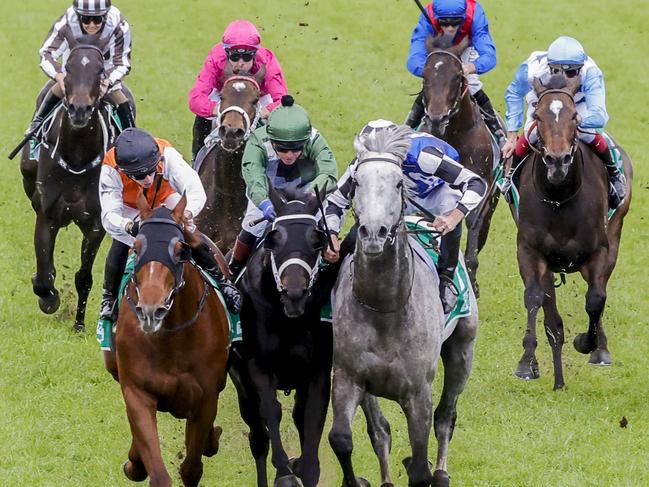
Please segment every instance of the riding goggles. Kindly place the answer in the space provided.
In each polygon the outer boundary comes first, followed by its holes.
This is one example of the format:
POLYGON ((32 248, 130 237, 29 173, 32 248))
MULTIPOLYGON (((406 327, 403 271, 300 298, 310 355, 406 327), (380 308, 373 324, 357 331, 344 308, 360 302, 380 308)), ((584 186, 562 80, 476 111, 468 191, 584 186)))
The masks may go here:
POLYGON ((568 65, 551 65, 550 68, 552 74, 564 74, 568 78, 572 78, 578 76, 580 73, 582 66, 568 65))
POLYGON ((105 16, 95 16, 83 15, 79 15, 79 19, 82 24, 86 24, 87 25, 91 24, 100 25, 105 22, 105 16))
POLYGON ((272 145, 275 151, 279 153, 296 152, 302 152, 305 146, 305 142, 295 142, 291 143, 273 142, 272 145))
POLYGON ((438 22, 441 27, 450 26, 457 26, 461 25, 464 20, 463 18, 459 17, 447 17, 445 18, 440 18, 439 17, 438 22))
POLYGON ((239 50, 235 51, 228 51, 228 59, 233 62, 237 62, 241 60, 244 62, 248 62, 252 61, 255 55, 255 51, 246 51, 239 50))

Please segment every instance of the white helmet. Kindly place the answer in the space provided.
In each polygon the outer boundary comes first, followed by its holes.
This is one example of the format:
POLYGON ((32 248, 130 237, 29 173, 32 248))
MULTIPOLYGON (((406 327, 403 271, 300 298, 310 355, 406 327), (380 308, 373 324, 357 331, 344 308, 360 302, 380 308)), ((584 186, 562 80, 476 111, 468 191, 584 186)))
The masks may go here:
POLYGON ((548 49, 547 54, 548 64, 553 65, 561 64, 562 65, 583 65, 587 58, 587 56, 583 47, 576 39, 566 36, 561 36, 551 43, 548 49))
POLYGON ((73 0, 73 7, 75 11, 78 15, 95 16, 102 16, 107 14, 111 7, 111 0, 73 0))

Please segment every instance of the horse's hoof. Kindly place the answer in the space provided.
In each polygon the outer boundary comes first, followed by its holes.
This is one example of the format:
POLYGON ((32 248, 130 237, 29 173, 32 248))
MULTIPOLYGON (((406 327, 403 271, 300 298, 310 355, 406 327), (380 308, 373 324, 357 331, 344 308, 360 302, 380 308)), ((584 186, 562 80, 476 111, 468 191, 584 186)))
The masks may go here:
POLYGON ((38 301, 41 311, 46 314, 53 314, 59 309, 60 305, 60 299, 58 291, 53 291, 50 295, 43 297, 39 297, 38 301))
MULTIPOLYGON (((371 486, 370 482, 366 479, 362 477, 356 477, 357 485, 360 487, 371 487, 371 486)), ((386 485, 390 485, 392 484, 388 484, 386 485)))
POLYGON ((219 440, 221 435, 223 431, 220 426, 214 426, 209 433, 208 438, 207 444, 204 452, 204 456, 209 457, 213 456, 217 454, 219 449, 219 440))
POLYGON ((389 483, 385 483, 380 486, 382 487, 394 487, 394 484, 390 482, 389 483))
POLYGON ((433 473, 432 487, 450 487, 450 477, 446 471, 439 469, 433 473))
POLYGON ((78 322, 73 325, 73 331, 80 333, 81 333, 85 332, 85 324, 82 322, 78 322))
POLYGON ((297 476, 291 474, 276 478, 274 482, 274 487, 303 487, 303 485, 297 476))
POLYGON ((140 482, 145 480, 148 476, 147 472, 143 464, 138 461, 139 465, 129 460, 127 460, 123 465, 123 470, 126 477, 130 480, 136 482, 140 482))
POLYGON ((299 457, 291 457, 288 462, 288 466, 290 469, 294 474, 298 474, 299 462, 299 457))
POLYGON ((595 350, 595 346, 587 333, 581 333, 574 337, 573 344, 575 349, 579 352, 583 354, 589 354, 595 350))
POLYGON ((538 369, 538 364, 530 364, 527 363, 523 364, 519 364, 517 369, 514 374, 517 377, 524 380, 535 380, 540 378, 540 373, 538 369))
POLYGON ((610 353, 605 349, 597 349, 592 352, 588 363, 593 365, 604 366, 608 366, 612 365, 613 361, 610 353))

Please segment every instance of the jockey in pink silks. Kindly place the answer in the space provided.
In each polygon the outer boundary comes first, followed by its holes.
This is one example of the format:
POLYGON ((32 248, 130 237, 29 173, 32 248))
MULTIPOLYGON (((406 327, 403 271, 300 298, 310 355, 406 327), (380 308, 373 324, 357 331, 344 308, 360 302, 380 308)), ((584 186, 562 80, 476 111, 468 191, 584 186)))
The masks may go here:
POLYGON ((261 46, 261 38, 257 29, 251 22, 244 20, 235 20, 228 25, 222 37, 222 41, 214 46, 207 57, 193 87, 189 93, 189 108, 196 116, 193 131, 192 155, 194 159, 212 129, 212 119, 218 115, 219 109, 220 91, 223 86, 223 75, 228 62, 235 73, 256 74, 263 64, 266 70, 264 79, 260 86, 262 96, 260 100, 260 118, 267 118, 270 112, 281 103, 282 96, 287 94, 288 90, 280 64, 272 51, 261 46))

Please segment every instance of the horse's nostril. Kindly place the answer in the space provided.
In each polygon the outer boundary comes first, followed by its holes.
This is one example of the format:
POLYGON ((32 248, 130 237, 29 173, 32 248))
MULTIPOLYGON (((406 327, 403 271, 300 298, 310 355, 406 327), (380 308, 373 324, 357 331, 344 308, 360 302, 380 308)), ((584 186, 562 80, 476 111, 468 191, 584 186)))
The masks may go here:
POLYGON ((218 132, 219 138, 224 139, 226 134, 226 130, 224 126, 220 126, 222 127, 219 127, 218 132))
POLYGON ((369 234, 366 227, 364 225, 360 225, 362 226, 359 226, 358 231, 359 237, 363 238, 367 238, 369 234))
POLYGON ((237 128, 235 132, 235 138, 240 139, 244 138, 245 132, 243 129, 239 128, 237 128))
POLYGON ((387 237, 388 231, 387 227, 383 226, 381 226, 378 233, 378 237, 382 239, 387 237))
POLYGON ((163 307, 160 307, 155 311, 154 316, 156 320, 163 320, 165 317, 167 313, 167 309, 163 307))

